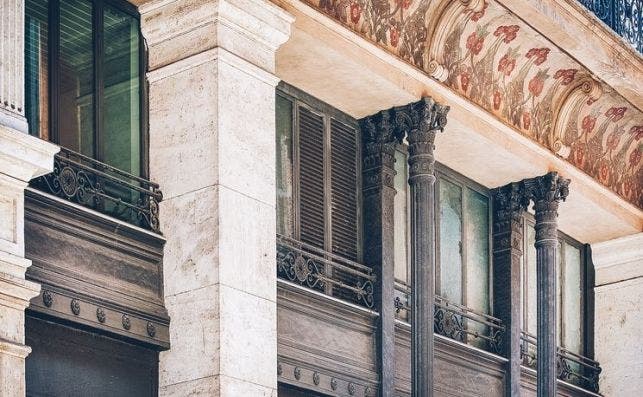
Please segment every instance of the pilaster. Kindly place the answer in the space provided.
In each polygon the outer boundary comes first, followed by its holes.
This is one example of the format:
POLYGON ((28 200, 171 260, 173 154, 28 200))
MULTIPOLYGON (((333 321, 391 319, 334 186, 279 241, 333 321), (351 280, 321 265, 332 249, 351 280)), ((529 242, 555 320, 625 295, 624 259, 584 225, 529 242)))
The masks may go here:
POLYGON ((568 187, 570 181, 561 177, 555 172, 551 172, 545 175, 522 181, 527 196, 534 201, 536 241, 535 240, 537 267, 537 392, 538 397, 556 396, 557 384, 557 344, 556 337, 557 327, 556 284, 558 245, 558 234, 557 213, 559 202, 565 200, 569 192, 568 187))
POLYGON ((523 216, 528 204, 528 198, 525 197, 524 192, 519 183, 512 183, 493 190, 493 206, 494 210, 493 223, 493 267, 494 315, 500 319, 505 328, 504 334, 501 342, 501 354, 508 359, 506 382, 506 394, 510 396, 520 396, 520 387, 521 359, 520 355, 521 315, 521 262, 523 238, 523 216))
POLYGON ((364 231, 364 262, 376 270, 377 283, 374 295, 376 299, 375 303, 380 315, 377 337, 378 355, 380 378, 380 396, 385 397, 393 396, 395 391, 395 308, 393 304, 395 296, 394 257, 394 199, 396 192, 394 185, 394 179, 396 172, 394 168, 396 146, 401 140, 395 133, 395 125, 390 111, 382 111, 359 121, 363 140, 363 202, 365 218, 364 231))
POLYGON ((24 0, 0 0, 0 125, 23 132, 27 132, 27 124, 24 107, 24 0))
POLYGON ((170 327, 171 349, 160 356, 160 395, 229 396, 252 395, 275 395, 277 387, 276 285, 275 136, 275 87, 278 81, 274 75, 275 51, 289 36, 290 16, 272 3, 259 0, 225 0, 217 1, 185 0, 169 1, 159 0, 140 6, 143 33, 149 45, 150 157, 150 176, 163 187, 161 230, 167 240, 164 253, 164 290, 166 306, 172 320, 170 327))
POLYGON ((443 130, 446 124, 449 107, 438 104, 431 98, 425 97, 419 101, 405 106, 394 108, 396 128, 406 135, 409 146, 409 179, 411 202, 411 259, 412 275, 411 279, 412 291, 411 335, 412 375, 412 396, 417 397, 433 397, 434 381, 434 338, 435 270, 436 247, 435 242, 435 206, 434 143, 437 133, 443 130))
POLYGON ((31 349, 25 345, 24 310, 29 304, 29 300, 38 295, 40 288, 38 284, 25 280, 25 272, 32 262, 24 258, 24 190, 29 180, 52 171, 53 165, 53 156, 58 151, 58 147, 0 123, 0 395, 9 397, 25 395, 25 359, 31 349))

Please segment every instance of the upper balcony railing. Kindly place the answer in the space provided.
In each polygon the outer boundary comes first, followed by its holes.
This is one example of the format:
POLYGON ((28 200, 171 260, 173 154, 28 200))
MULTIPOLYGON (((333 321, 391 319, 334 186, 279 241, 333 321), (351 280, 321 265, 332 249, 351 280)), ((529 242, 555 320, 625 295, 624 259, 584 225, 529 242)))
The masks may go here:
MULTIPOLYGON (((436 294, 435 298, 434 321, 434 332, 438 334, 460 342, 466 343, 471 345, 496 354, 500 352, 500 345, 504 334, 505 328, 500 320, 487 314, 481 313, 464 306, 449 301, 436 294)), ((397 295, 394 302, 398 319, 409 322, 411 309, 409 302, 410 288, 404 285, 396 284, 397 295)))
POLYGON ((158 185, 147 180, 127 173, 111 166, 65 148, 61 148, 60 152, 55 156, 53 172, 32 181, 31 185, 38 189, 140 227, 159 233, 159 203, 162 199, 162 194, 158 185))
POLYGON ((316 247, 281 235, 277 235, 277 273, 278 277, 298 284, 325 294, 368 308, 372 308, 374 304, 374 288, 375 276, 371 268, 325 251, 316 247))
MULTIPOLYGON (((572 352, 559 346, 557 353, 557 373, 558 379, 568 382, 593 392, 599 392, 599 375, 601 372, 601 368, 598 362, 572 352)), ((523 365, 535 369, 537 365, 537 358, 536 354, 537 348, 537 340, 535 336, 525 332, 521 332, 521 357, 523 365)))
POLYGON ((577 0, 584 6, 597 16, 601 20, 627 41, 641 53, 643 53, 643 0, 577 0))

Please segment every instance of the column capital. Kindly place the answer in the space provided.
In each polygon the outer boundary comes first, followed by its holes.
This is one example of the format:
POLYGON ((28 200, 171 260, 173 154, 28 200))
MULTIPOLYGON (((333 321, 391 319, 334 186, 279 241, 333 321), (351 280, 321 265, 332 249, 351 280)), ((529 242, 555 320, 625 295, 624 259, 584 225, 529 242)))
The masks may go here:
POLYGON ((541 176, 536 177, 523 180, 522 184, 524 189, 525 195, 536 203, 541 202, 556 202, 565 201, 569 193, 569 188, 570 180, 559 176, 557 172, 553 171, 541 176))
POLYGON ((518 182, 513 182, 498 188, 492 191, 494 214, 493 230, 494 234, 498 238, 494 238, 494 252, 498 252, 509 249, 513 249, 518 255, 522 255, 522 231, 523 219, 522 217, 528 206, 529 200, 523 185, 518 182))
POLYGON ((396 173, 394 169, 395 159, 395 151, 397 144, 401 143, 403 138, 398 132, 392 115, 390 110, 385 110, 359 120, 360 127, 363 145, 363 162, 364 184, 364 191, 369 191, 383 187, 394 188, 394 177, 396 173))

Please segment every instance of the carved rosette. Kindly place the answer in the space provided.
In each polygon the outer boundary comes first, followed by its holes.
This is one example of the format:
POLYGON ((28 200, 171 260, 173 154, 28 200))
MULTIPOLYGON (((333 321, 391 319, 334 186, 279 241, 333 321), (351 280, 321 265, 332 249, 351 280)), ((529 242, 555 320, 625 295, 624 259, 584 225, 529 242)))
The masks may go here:
POLYGON ((435 159, 433 154, 434 150, 434 142, 437 133, 443 130, 447 122, 447 114, 450 108, 446 106, 438 104, 430 97, 425 97, 419 101, 405 106, 394 108, 396 127, 400 134, 406 135, 409 145, 409 181, 412 185, 417 178, 428 179, 432 182, 435 180, 434 173, 434 167, 435 159))
POLYGON ((558 205, 560 201, 565 201, 569 193, 569 186, 570 180, 560 177, 557 172, 551 172, 545 175, 529 179, 523 181, 523 187, 526 196, 534 202, 534 206, 536 222, 536 246, 545 243, 555 243, 557 239, 557 215, 558 205))
POLYGON ((391 110, 384 110, 360 120, 360 128, 362 136, 363 146, 363 157, 364 189, 365 193, 378 191, 381 186, 394 188, 394 177, 396 173, 394 169, 396 145, 402 141, 402 137, 397 132, 391 110))

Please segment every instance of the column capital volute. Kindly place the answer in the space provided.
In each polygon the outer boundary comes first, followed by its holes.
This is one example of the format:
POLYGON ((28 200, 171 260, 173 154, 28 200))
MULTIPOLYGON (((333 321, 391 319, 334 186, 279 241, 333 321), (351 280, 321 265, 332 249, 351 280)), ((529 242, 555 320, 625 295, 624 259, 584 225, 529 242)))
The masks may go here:
POLYGON ((395 123, 391 110, 384 110, 369 116, 365 117, 359 120, 359 124, 361 132, 363 145, 365 156, 377 155, 384 152, 393 156, 396 145, 402 142, 403 138, 395 123))
POLYGON ((530 200, 528 195, 527 195, 523 184, 519 182, 513 182, 497 188, 492 191, 492 195, 494 202, 495 211, 499 214, 501 218, 522 216, 522 214, 527 208, 530 200))
POLYGON ((554 171, 541 176, 536 177, 523 180, 522 183, 524 191, 527 197, 532 200, 537 204, 540 202, 547 203, 557 203, 561 201, 565 201, 569 193, 569 188, 570 180, 562 177, 558 173, 554 171))
POLYGON ((426 149, 432 152, 433 148, 433 141, 437 132, 443 131, 447 122, 447 114, 450 109, 449 106, 438 104, 432 97, 423 97, 421 100, 407 105, 396 107, 392 109, 395 116, 395 124, 399 134, 407 137, 411 151, 413 145, 422 143, 431 142, 431 146, 426 149))

